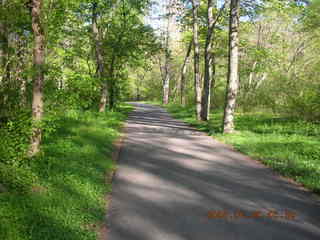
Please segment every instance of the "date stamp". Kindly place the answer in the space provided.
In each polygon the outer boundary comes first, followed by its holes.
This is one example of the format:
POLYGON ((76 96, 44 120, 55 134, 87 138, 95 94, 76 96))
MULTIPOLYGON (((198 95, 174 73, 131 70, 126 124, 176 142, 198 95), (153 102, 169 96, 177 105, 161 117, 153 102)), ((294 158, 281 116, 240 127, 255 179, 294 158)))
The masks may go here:
POLYGON ((249 219, 257 219, 261 218, 278 219, 282 219, 292 221, 296 219, 297 215, 297 214, 291 211, 287 210, 282 211, 270 210, 259 210, 250 212, 246 212, 241 210, 230 211, 226 210, 210 210, 212 211, 208 211, 207 217, 210 219, 226 219, 230 220, 249 219))

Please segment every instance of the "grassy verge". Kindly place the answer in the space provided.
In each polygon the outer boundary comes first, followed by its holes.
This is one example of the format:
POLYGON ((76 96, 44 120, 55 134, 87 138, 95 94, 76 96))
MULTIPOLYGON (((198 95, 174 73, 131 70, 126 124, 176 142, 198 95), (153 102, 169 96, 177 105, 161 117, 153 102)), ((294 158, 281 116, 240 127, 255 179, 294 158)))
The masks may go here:
POLYGON ((207 132, 219 140, 232 145, 238 150, 248 155, 260 160, 283 175, 294 179, 314 192, 320 193, 320 125, 291 118, 285 118, 268 114, 260 113, 236 114, 235 122, 237 133, 224 135, 221 132, 221 126, 223 115, 222 113, 212 113, 210 122, 200 122, 195 120, 194 113, 194 109, 186 108, 175 105, 170 105, 166 107, 175 117, 191 124, 201 130, 207 132))
MULTIPOLYGON (((119 129, 125 119, 130 107, 122 107, 121 112, 110 112, 103 114, 89 112, 83 113, 69 112, 58 120, 58 130, 47 137, 43 144, 43 153, 29 164, 28 174, 32 186, 30 191, 8 191, 0 192, 0 239, 9 240, 43 240, 47 239, 62 240, 96 240, 96 231, 102 223, 105 212, 105 194, 110 191, 111 185, 106 185, 105 178, 106 174, 115 168, 114 162, 111 160, 112 144, 119 135, 119 129)), ((25 183, 21 180, 20 185, 25 183)))

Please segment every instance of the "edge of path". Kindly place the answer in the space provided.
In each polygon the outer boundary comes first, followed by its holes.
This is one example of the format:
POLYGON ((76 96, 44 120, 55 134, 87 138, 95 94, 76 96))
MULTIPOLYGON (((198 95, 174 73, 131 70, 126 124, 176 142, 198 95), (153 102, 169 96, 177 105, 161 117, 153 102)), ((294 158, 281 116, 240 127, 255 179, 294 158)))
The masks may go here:
MULTIPOLYGON (((282 175, 266 165, 262 162, 234 148, 234 146, 230 144, 225 143, 217 139, 212 136, 208 135, 208 133, 204 131, 199 129, 191 124, 180 119, 175 118, 166 108, 159 104, 142 102, 144 104, 150 105, 164 109, 172 118, 184 123, 193 129, 199 132, 224 146, 232 151, 243 155, 247 161, 255 162, 255 163, 260 165, 267 169, 274 177, 278 177, 287 182, 294 185, 300 189, 308 193, 313 198, 320 203, 320 195, 317 194, 306 188, 301 184, 290 178, 283 176, 282 175)), ((123 125, 120 129, 120 133, 121 133, 119 137, 113 144, 112 160, 117 163, 120 155, 121 150, 124 145, 124 141, 127 136, 127 121, 125 121, 123 125)), ((106 203, 105 207, 106 211, 105 219, 99 229, 98 234, 98 240, 108 240, 108 234, 109 230, 108 225, 109 219, 107 219, 108 214, 107 213, 110 203, 112 195, 112 191, 106 194, 105 199, 106 203)), ((117 170, 117 166, 116 168, 106 174, 106 183, 112 184, 115 174, 117 170)), ((135 108, 134 106, 133 110, 134 112, 135 108)))
MULTIPOLYGON (((127 136, 127 130, 126 132, 127 124, 127 119, 119 129, 120 135, 114 142, 112 145, 113 147, 112 155, 111 156, 111 160, 117 164, 120 154, 122 148, 124 144, 124 142, 127 136)), ((105 214, 104 219, 101 225, 98 229, 97 234, 98 235, 97 239, 100 240, 107 240, 108 238, 108 230, 109 232, 108 225, 107 212, 109 208, 112 194, 112 190, 106 194, 105 197, 105 214)), ((110 171, 106 173, 105 180, 106 184, 111 185, 112 185, 113 180, 117 169, 116 165, 115 168, 110 171)), ((136 109, 134 108, 131 110, 133 111, 136 109)))
POLYGON ((172 118, 180 121, 186 124, 194 129, 199 132, 201 132, 205 135, 211 138, 215 141, 219 143, 230 150, 236 153, 242 154, 245 158, 247 161, 251 161, 262 166, 270 171, 271 174, 276 177, 280 178, 285 181, 289 183, 293 184, 301 190, 306 192, 312 196, 315 200, 320 202, 320 193, 318 194, 307 188, 302 184, 289 177, 284 176, 270 167, 268 166, 258 159, 252 157, 238 150, 232 145, 219 140, 213 136, 208 135, 206 131, 199 129, 191 124, 181 119, 178 119, 173 116, 173 114, 168 111, 165 106, 162 105, 157 103, 144 103, 151 105, 159 107, 167 111, 167 112, 172 118))

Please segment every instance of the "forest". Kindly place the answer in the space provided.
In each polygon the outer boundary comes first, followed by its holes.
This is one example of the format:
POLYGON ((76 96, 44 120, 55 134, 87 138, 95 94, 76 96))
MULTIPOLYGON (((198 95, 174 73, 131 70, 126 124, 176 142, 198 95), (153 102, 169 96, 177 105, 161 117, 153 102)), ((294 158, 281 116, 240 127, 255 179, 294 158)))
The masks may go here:
POLYGON ((112 158, 113 144, 121 134, 121 129, 133 107, 127 102, 141 102, 158 105, 166 109, 176 118, 184 121, 242 152, 262 162, 284 176, 291 178, 317 194, 320 190, 320 2, 315 0, 117 0, 0 0, 0 239, 10 240, 43 239, 97 239, 106 206, 105 195, 111 191, 111 183, 105 180, 117 167, 112 158))

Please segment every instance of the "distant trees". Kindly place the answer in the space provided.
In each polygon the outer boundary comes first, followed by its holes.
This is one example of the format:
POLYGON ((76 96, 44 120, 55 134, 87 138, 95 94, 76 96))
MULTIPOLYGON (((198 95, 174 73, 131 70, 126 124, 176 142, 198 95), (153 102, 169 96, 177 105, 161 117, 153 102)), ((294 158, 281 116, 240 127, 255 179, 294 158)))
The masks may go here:
MULTIPOLYGON (((236 111, 269 111, 285 115, 293 116, 313 121, 319 120, 320 113, 318 110, 320 105, 319 82, 316 76, 320 73, 317 67, 319 60, 319 5, 317 1, 293 1, 289 0, 281 1, 274 0, 266 1, 231 1, 226 0, 216 5, 216 0, 180 0, 183 4, 177 22, 183 31, 181 45, 171 56, 169 73, 171 77, 169 87, 169 100, 195 109, 196 118, 205 121, 210 120, 210 110, 224 112, 224 119, 221 125, 225 133, 232 132, 236 127, 234 123, 234 115, 236 111), (190 38, 195 43, 190 51, 190 38), (194 58, 192 66, 189 60, 189 56, 194 58), (240 13, 244 20, 240 24, 239 17, 240 13)), ((160 87, 156 79, 160 79, 159 67, 155 66, 151 69, 152 75, 147 74, 143 80, 149 97, 160 100, 160 92, 153 89, 160 87)))

